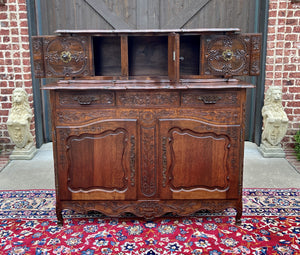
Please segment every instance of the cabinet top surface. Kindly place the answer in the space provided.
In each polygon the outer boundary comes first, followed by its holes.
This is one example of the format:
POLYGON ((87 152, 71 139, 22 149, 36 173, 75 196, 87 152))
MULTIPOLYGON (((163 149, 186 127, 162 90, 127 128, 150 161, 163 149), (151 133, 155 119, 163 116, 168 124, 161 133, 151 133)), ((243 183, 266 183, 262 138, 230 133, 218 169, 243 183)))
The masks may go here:
POLYGON ((157 29, 135 30, 56 30, 55 33, 58 34, 141 34, 139 33, 146 34, 153 34, 178 33, 230 33, 235 33, 240 32, 240 28, 204 28, 200 29, 169 29, 165 30, 161 29, 157 29))
POLYGON ((154 81, 148 80, 134 80, 130 81, 126 80, 122 81, 123 80, 62 80, 56 83, 49 84, 43 87, 43 89, 50 90, 68 89, 83 90, 89 89, 112 90, 153 90, 157 89, 170 90, 202 89, 218 89, 241 88, 251 88, 256 87, 252 84, 244 81, 233 79, 227 81, 214 79, 208 80, 182 80, 179 82, 173 83, 167 80, 154 81))

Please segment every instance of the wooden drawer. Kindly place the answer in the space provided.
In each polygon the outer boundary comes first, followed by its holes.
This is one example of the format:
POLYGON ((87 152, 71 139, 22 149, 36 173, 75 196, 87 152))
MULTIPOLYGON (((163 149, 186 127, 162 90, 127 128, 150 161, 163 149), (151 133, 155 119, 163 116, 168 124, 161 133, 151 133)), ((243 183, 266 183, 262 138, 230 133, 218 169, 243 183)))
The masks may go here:
POLYGON ((109 91, 89 90, 87 91, 63 91, 59 93, 56 100, 57 100, 57 105, 68 108, 71 107, 83 107, 81 106, 88 107, 94 106, 99 107, 110 107, 115 105, 115 97, 114 92, 109 91))
POLYGON ((179 106, 180 102, 180 95, 178 91, 166 91, 158 92, 154 91, 148 92, 136 91, 138 92, 118 92, 117 95, 117 106, 130 107, 175 107, 179 106))
POLYGON ((215 91, 203 91, 195 90, 193 91, 183 92, 181 95, 181 105, 185 107, 197 107, 215 105, 215 106, 228 107, 236 106, 240 105, 240 100, 239 93, 236 91, 217 92, 215 91))

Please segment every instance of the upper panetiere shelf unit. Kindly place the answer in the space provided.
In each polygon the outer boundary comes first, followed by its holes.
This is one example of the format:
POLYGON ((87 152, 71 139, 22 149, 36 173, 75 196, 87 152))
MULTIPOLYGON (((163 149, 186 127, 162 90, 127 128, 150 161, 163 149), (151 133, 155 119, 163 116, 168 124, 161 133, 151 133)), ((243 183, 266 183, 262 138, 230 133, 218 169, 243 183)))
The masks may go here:
POLYGON ((51 36, 33 37, 34 72, 36 77, 42 78, 46 77, 51 78, 55 77, 89 79, 117 80, 164 79, 177 83, 181 79, 193 79, 228 78, 235 76, 260 75, 260 58, 261 34, 240 34, 239 29, 229 29, 146 30, 60 30, 55 32, 59 35, 51 36))

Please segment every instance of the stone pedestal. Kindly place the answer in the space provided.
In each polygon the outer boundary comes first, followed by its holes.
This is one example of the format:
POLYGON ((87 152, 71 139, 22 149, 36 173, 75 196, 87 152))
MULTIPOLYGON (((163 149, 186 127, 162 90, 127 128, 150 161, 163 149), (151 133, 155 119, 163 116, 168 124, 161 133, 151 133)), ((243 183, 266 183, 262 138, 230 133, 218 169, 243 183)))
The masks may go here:
POLYGON ((268 158, 285 158, 285 154, 284 150, 280 147, 279 146, 267 147, 263 144, 261 144, 260 147, 258 147, 259 152, 261 153, 263 157, 268 158))
POLYGON ((9 158, 12 160, 28 160, 32 159, 35 155, 37 151, 37 149, 33 146, 27 149, 18 149, 16 148, 12 153, 9 158))

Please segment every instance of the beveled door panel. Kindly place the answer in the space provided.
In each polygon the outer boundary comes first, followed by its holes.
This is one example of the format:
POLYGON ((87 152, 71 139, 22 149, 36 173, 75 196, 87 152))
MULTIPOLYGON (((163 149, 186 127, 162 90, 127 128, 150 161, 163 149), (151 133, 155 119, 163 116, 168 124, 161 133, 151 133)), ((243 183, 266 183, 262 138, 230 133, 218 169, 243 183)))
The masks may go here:
POLYGON ((83 199, 94 200, 103 200, 110 199, 115 200, 132 199, 136 198, 136 122, 135 120, 114 120, 110 121, 101 121, 87 125, 78 127, 58 128, 58 145, 63 153, 63 157, 59 158, 60 163, 63 167, 63 171, 59 172, 60 178, 60 182, 64 183, 61 198, 66 199, 79 200, 83 199))
POLYGON ((207 133, 200 133, 189 130, 182 130, 178 128, 175 128, 169 131, 170 139, 171 164, 169 173, 170 187, 174 191, 178 192, 182 190, 192 190, 202 188, 212 190, 216 189, 223 190, 228 188, 228 181, 226 177, 228 176, 228 167, 227 162, 229 145, 230 145, 228 136, 222 135, 217 135, 211 132, 207 133), (213 155, 219 155, 217 156, 211 156, 213 155))
POLYGON ((237 197, 237 187, 233 187, 238 184, 239 172, 239 158, 235 153, 239 148, 238 142, 239 138, 238 129, 239 125, 234 125, 227 127, 223 125, 214 125, 201 121, 189 119, 191 120, 171 119, 173 120, 160 120, 159 127, 161 146, 160 151, 161 155, 160 159, 161 175, 161 194, 162 199, 203 199, 208 198, 223 199, 229 196, 237 197))

